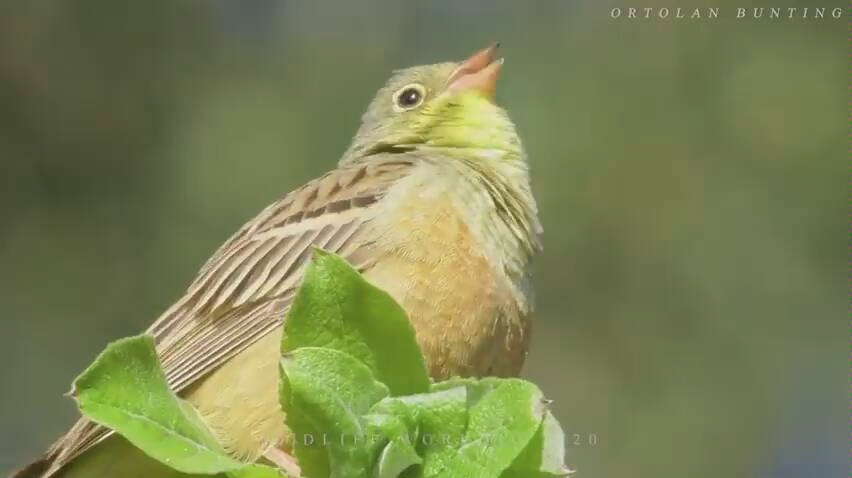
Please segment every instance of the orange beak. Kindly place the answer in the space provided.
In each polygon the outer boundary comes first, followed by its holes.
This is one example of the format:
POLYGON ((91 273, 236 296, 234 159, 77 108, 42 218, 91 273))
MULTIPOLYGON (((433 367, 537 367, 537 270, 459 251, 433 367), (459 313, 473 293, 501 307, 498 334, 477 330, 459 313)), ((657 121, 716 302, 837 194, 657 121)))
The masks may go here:
POLYGON ((504 60, 496 55, 499 43, 495 43, 475 53, 459 65, 448 78, 448 90, 475 90, 480 92, 489 99, 493 101, 496 88, 496 83, 504 60))

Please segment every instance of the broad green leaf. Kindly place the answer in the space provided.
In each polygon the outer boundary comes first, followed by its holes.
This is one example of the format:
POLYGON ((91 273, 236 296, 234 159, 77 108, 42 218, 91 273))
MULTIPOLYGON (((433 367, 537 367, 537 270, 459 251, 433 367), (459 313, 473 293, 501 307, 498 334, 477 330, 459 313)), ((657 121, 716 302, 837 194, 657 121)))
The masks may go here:
POLYGON ((466 383, 468 411, 467 426, 455 455, 436 454, 433 459, 425 458, 424 463, 424 476, 458 476, 492 478, 498 476, 511 465, 516 458, 532 439, 541 424, 545 410, 545 402, 539 389, 531 383, 518 379, 485 379, 477 381, 464 381, 455 383, 466 383))
POLYGON ((227 472, 227 476, 231 478, 287 478, 287 475, 282 471, 276 468, 269 466, 257 464, 251 464, 238 469, 227 472))
POLYGON ((431 392, 445 391, 451 389, 461 387, 469 388, 475 386, 484 379, 480 379, 467 377, 466 378, 460 377, 453 377, 442 381, 431 383, 429 390, 431 392))
POLYGON ((423 458, 423 468, 424 476, 430 476, 426 473, 435 473, 445 468, 453 456, 457 455, 464 436, 468 418, 467 401, 467 389, 463 385, 448 389, 425 394, 420 394, 402 397, 392 397, 384 399, 373 407, 371 414, 396 416, 405 426, 406 435, 397 439, 412 440, 418 455, 423 458))
POLYGON ((369 413, 363 416, 364 420, 366 437, 365 444, 371 451, 371 455, 376 458, 382 448, 386 446, 391 440, 405 441, 413 444, 416 440, 417 425, 412 415, 412 411, 404 407, 398 413, 394 415, 383 413, 369 413))
POLYGON ((422 463, 422 460, 412 445, 408 440, 395 439, 391 441, 381 449, 377 462, 374 467, 374 478, 397 478, 404 471, 415 465, 422 463))
POLYGON ((460 452, 460 456, 464 456, 474 462, 485 464, 486 476, 497 476, 510 465, 531 440, 539 428, 546 410, 546 402, 540 390, 534 384, 518 379, 487 379, 480 382, 481 387, 487 389, 476 403, 470 407, 468 425, 460 452))
POLYGON ((417 439, 417 426, 415 414, 415 410, 393 398, 386 398, 373 407, 373 411, 365 416, 366 432, 369 439, 368 444, 373 463, 372 477, 377 478, 393 478, 414 465, 420 464, 422 460, 415 449, 414 445, 417 439))
POLYGON ((547 410, 537 432, 527 446, 515 460, 507 471, 501 474, 501 478, 542 478, 563 477, 571 474, 572 470, 565 465, 565 446, 564 433, 556 418, 547 410))
POLYGON ((193 408, 171 392, 160 366, 152 337, 147 334, 119 340, 108 345, 103 353, 75 380, 72 393, 82 413, 91 420, 114 430, 149 456, 183 473, 209 475, 227 472, 233 476, 267 478, 284 476, 277 470, 261 465, 247 464, 228 456, 193 408))
POLYGON ((282 351, 287 352, 302 347, 326 347, 350 354, 365 363, 379 381, 385 384, 394 396, 426 392, 430 385, 423 358, 411 326, 404 311, 390 295, 370 284, 341 257, 315 248, 311 262, 285 321, 282 351))
POLYGON ((505 381, 506 379, 492 377, 478 378, 470 378, 454 377, 447 380, 431 384, 430 391, 433 392, 443 391, 460 387, 466 388, 466 396, 468 407, 472 406, 476 403, 486 394, 505 381))
POLYGON ((281 356, 282 380, 281 401, 288 413, 287 422, 294 435, 295 454, 304 475, 313 477, 332 476, 355 477, 366 476, 370 467, 370 458, 369 448, 364 446, 365 428, 363 417, 373 405, 389 394, 387 387, 374 379, 370 369, 351 355, 332 349, 312 347, 301 347, 281 356))

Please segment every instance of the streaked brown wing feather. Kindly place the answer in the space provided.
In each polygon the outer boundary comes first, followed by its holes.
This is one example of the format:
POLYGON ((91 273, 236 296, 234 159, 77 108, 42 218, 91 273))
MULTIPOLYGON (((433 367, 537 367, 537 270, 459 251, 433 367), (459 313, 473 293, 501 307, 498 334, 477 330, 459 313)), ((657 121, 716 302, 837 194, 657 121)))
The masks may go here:
MULTIPOLYGON (((173 390, 180 392, 255 341, 278 326, 302 276, 301 271, 314 245, 346 257, 358 269, 368 268, 370 259, 364 252, 358 234, 370 217, 371 208, 396 181, 409 173, 413 158, 376 157, 367 162, 350 162, 294 191, 265 209, 232 237, 206 262, 184 296, 158 318, 148 329, 155 339, 166 377, 173 390)), ((47 477, 109 435, 112 431, 81 418, 49 451, 54 460, 47 477)))

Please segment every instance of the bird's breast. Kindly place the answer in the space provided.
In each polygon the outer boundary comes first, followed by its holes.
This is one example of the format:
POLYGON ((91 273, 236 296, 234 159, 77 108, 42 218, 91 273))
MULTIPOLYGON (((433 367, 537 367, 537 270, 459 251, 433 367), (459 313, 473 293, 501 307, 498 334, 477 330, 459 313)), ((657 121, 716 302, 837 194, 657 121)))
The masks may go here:
POLYGON ((525 357, 529 336, 527 304, 518 302, 516 291, 500 266, 486 254, 482 236, 475 233, 458 198, 439 187, 416 183, 391 193, 394 197, 384 198, 388 205, 374 221, 371 245, 375 265, 365 272, 365 277, 375 285, 389 292, 405 309, 414 327, 430 373, 436 380, 451 376, 518 375, 525 357))

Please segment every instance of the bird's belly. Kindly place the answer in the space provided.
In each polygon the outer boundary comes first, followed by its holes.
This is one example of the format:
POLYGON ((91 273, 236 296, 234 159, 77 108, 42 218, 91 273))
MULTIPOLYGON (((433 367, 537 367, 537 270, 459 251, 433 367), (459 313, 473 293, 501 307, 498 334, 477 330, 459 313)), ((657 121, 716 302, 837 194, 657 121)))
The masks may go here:
POLYGON ((496 284, 492 274, 475 258, 470 257, 434 263, 422 263, 403 257, 388 257, 364 274, 369 281, 390 293, 405 309, 415 330, 418 342, 426 360, 428 370, 433 379, 440 380, 455 376, 513 376, 519 373, 525 357, 528 338, 528 324, 507 292, 496 284))
POLYGON ((226 449, 239 458, 254 462, 269 446, 282 446, 286 440, 288 432, 284 422, 285 417, 279 402, 278 393, 280 348, 282 328, 278 328, 260 339, 222 365, 187 391, 185 397, 197 410, 226 449))

